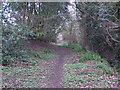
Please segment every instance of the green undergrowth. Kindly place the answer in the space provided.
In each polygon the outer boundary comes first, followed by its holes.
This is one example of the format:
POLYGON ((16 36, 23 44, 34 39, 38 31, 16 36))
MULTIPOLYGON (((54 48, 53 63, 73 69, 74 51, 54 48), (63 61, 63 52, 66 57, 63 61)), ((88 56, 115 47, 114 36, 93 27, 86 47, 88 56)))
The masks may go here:
MULTIPOLYGON (((63 77, 64 76, 62 80, 63 84, 63 87, 68 88, 77 88, 75 87, 82 88, 107 88, 112 86, 109 86, 109 82, 113 83, 114 85, 114 81, 116 84, 118 80, 117 75, 119 74, 113 69, 105 59, 101 58, 101 56, 91 51, 87 50, 84 50, 80 47, 82 46, 76 45, 63 45, 64 47, 72 49, 75 52, 77 52, 77 56, 79 57, 79 62, 77 62, 73 64, 65 64, 63 68, 64 68, 64 73, 63 77), (113 78, 112 79, 109 77, 113 76, 113 78)), ((69 56, 67 60, 71 59, 70 58, 69 56)), ((112 87, 118 87, 116 86, 112 85, 114 86, 112 87)))
POLYGON ((61 42, 63 43, 58 44, 61 46, 72 49, 74 52, 78 52, 80 57, 81 57, 79 61, 80 62, 82 62, 90 60, 100 61, 106 64, 108 64, 108 63, 105 59, 101 58, 101 56, 91 51, 82 49, 82 47, 78 44, 68 44, 61 42))
MULTIPOLYGON (((52 65, 52 61, 51 63, 48 59, 49 59, 56 55, 55 54, 52 50, 48 49, 44 49, 40 51, 28 52, 27 51, 24 55, 28 57, 28 60, 24 62, 23 61, 21 62, 17 61, 19 62, 13 62, 13 65, 11 66, 3 66, 2 70, 3 78, 3 87, 7 87, 11 88, 9 87, 16 88, 26 88, 30 87, 32 88, 36 87, 38 88, 42 87, 42 83, 45 82, 49 82, 46 80, 50 77, 48 77, 48 73, 50 73, 49 67, 52 65)), ((43 83, 43 87, 45 87, 44 85, 43 83)))
POLYGON ((44 62, 40 62, 39 61, 40 65, 36 65, 32 66, 28 65, 23 67, 19 65, 20 66, 12 67, 3 67, 2 69, 3 77, 2 79, 3 83, 2 87, 13 88, 31 88, 29 87, 33 88, 35 87, 40 88, 41 86, 40 87, 38 83, 40 83, 42 81, 47 81, 48 77, 45 76, 50 72, 47 70, 47 67, 43 67, 45 63, 44 62))
MULTIPOLYGON (((83 48, 79 45, 77 44, 69 44, 71 45, 67 44, 69 45, 63 44, 63 46, 71 49, 75 52, 77 52, 79 57, 80 57, 80 58, 79 62, 83 62, 91 60, 99 61, 105 64, 106 65, 110 66, 107 60, 102 58, 101 57, 100 55, 92 51, 88 50, 81 49, 83 48)), ((119 72, 120 71, 119 64, 116 65, 115 64, 113 68, 117 70, 119 72)), ((117 61, 117 60, 116 59, 116 61, 117 61)))
POLYGON ((44 49, 40 51, 35 51, 30 53, 31 56, 37 57, 44 60, 48 60, 56 55, 52 50, 48 49, 44 49))
POLYGON ((68 44, 64 42, 60 42, 62 43, 58 43, 57 45, 61 46, 72 49, 74 52, 81 52, 82 51, 82 47, 78 44, 68 44))
POLYGON ((105 88, 109 87, 108 81, 109 82, 117 82, 118 78, 115 77, 117 74, 110 66, 106 65, 105 64, 100 62, 95 64, 94 61, 90 62, 92 63, 81 63, 69 64, 65 64, 64 67, 64 73, 63 77, 64 76, 62 80, 63 84, 63 87, 68 88, 74 88, 78 87, 82 88, 81 87, 85 88, 87 86, 91 86, 93 88, 105 88), (114 76, 115 78, 110 79, 111 76, 114 76), (94 64, 92 64, 93 62, 94 64), (89 83, 90 82, 92 83, 89 83))
POLYGON ((99 61, 107 65, 108 65, 108 63, 105 59, 101 58, 101 56, 91 51, 88 50, 80 53, 81 57, 79 61, 80 62, 89 61, 87 60, 92 60, 99 61))

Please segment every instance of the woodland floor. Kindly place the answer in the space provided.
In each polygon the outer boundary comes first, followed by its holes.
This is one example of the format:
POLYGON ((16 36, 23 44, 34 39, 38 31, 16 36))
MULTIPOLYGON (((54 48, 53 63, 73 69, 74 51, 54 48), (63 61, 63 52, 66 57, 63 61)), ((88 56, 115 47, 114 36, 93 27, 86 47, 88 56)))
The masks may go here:
POLYGON ((118 78, 118 77, 115 73, 101 74, 100 72, 96 73, 93 72, 101 71, 100 68, 95 68, 95 66, 101 64, 99 61, 86 61, 82 63, 78 63, 80 57, 76 54, 78 53, 72 51, 71 49, 60 46, 58 46, 43 42, 36 40, 31 40, 28 42, 27 49, 29 50, 30 54, 31 52, 40 51, 47 48, 48 49, 52 50, 55 54, 55 56, 54 56, 48 60, 43 60, 38 57, 35 57, 38 61, 35 62, 35 64, 27 64, 27 65, 23 63, 16 63, 19 64, 14 67, 8 68, 10 67, 3 67, 3 87, 6 88, 8 87, 23 88, 46 88, 71 88, 69 87, 76 88, 117 88, 119 87, 118 78))
POLYGON ((47 48, 52 50, 58 55, 54 57, 49 61, 52 61, 54 63, 51 68, 50 68, 52 73, 50 74, 50 78, 49 79, 50 83, 48 87, 55 88, 61 88, 64 86, 60 85, 63 83, 61 82, 63 73, 62 74, 63 70, 63 66, 65 61, 66 56, 75 54, 69 49, 64 47, 52 45, 48 43, 36 41, 32 41, 31 39, 29 46, 28 46, 31 51, 41 50, 45 48, 47 48))

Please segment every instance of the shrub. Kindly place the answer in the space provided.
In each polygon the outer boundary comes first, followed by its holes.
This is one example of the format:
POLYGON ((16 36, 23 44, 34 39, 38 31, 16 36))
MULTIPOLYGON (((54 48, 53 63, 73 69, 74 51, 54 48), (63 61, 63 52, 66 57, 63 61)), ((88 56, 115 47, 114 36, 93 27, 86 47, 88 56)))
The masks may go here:
POLYGON ((108 64, 108 62, 100 57, 99 55, 95 53, 90 51, 86 51, 86 52, 81 53, 81 57, 79 61, 80 62, 86 61, 89 60, 94 60, 103 62, 104 64, 108 64))
POLYGON ((49 42, 50 41, 51 42, 55 42, 56 40, 56 36, 55 32, 51 31, 34 31, 33 29, 33 31, 29 36, 30 39, 40 39, 38 40, 49 42))
POLYGON ((17 60, 17 61, 26 60, 24 55, 26 52, 24 48, 24 40, 28 39, 26 37, 28 33, 29 35, 28 27, 24 26, 17 25, 15 26, 10 26, 9 24, 9 27, 5 26, 3 26, 2 41, 2 59, 1 61, 2 65, 10 65, 12 61, 17 60))

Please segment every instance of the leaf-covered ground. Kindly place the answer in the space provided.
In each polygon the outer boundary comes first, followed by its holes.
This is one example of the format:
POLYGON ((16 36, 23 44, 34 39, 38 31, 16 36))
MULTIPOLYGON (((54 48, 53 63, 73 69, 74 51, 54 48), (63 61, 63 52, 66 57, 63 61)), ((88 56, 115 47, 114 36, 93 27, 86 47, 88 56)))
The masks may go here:
POLYGON ((96 61, 98 62, 94 61, 86 61, 88 62, 79 63, 69 64, 65 64, 64 66, 64 70, 63 81, 62 79, 63 83, 63 86, 66 88, 116 88, 120 87, 118 85, 118 78, 117 73, 113 70, 112 69, 112 68, 108 66, 103 64, 103 63, 96 61))
POLYGON ((21 67, 18 63, 18 66, 14 67, 3 67, 3 73, 2 71, 3 79, 3 87, 6 88, 10 87, 13 88, 37 88, 46 87, 46 84, 50 82, 47 81, 49 77, 48 74, 50 73, 49 70, 50 63, 46 62, 48 61, 40 60, 40 62, 38 61, 39 62, 34 65, 21 65, 21 67))
POLYGON ((75 45, 70 46, 66 46, 62 47, 62 46, 51 45, 47 43, 42 43, 39 41, 30 41, 28 45, 28 49, 30 50, 28 55, 29 55, 30 58, 29 63, 23 62, 14 62, 12 67, 5 67, 5 65, 2 69, 2 75, 3 83, 2 87, 5 88, 52 88, 119 88, 119 82, 118 84, 119 77, 118 73, 107 63, 102 59, 98 56, 90 52, 78 52, 81 51, 81 48, 75 45))
POLYGON ((30 45, 30 48, 28 44, 28 51, 26 55, 28 56, 28 60, 27 61, 29 62, 13 62, 12 66, 7 67, 3 66, 2 71, 2 81, 3 79, 2 86, 4 88, 11 88, 9 87, 14 88, 37 88, 48 87, 48 86, 50 82, 48 80, 50 76, 49 74, 51 73, 51 69, 50 69, 52 65, 52 63, 53 63, 51 58, 52 58, 57 55, 51 50, 43 47, 45 46, 43 45, 39 46, 40 49, 35 50, 33 50, 37 48, 34 46, 33 46, 32 50, 30 45))

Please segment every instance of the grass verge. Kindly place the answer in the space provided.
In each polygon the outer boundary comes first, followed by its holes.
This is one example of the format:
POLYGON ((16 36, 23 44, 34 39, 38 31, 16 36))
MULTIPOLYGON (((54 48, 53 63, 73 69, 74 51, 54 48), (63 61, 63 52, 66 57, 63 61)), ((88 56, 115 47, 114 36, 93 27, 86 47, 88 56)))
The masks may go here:
POLYGON ((47 87, 47 83, 49 83, 48 80, 49 76, 47 75, 50 73, 50 69, 49 69, 52 64, 52 62, 47 59, 49 59, 53 57, 54 56, 55 56, 54 52, 50 51, 52 50, 46 49, 44 49, 40 51, 37 51, 24 54, 29 57, 27 61, 28 62, 18 62, 14 64, 16 65, 10 66, 3 66, 2 71, 2 75, 3 83, 2 87, 5 88, 40 88, 45 87, 43 88, 47 87))
MULTIPOLYGON (((106 60, 102 58, 97 54, 91 51, 87 50, 86 51, 81 48, 81 46, 77 45, 62 45, 67 48, 71 48, 73 51, 78 53, 79 61, 79 62, 72 64, 65 64, 63 68, 64 68, 63 73, 64 73, 62 81, 63 83, 63 87, 68 88, 118 88, 118 83, 119 77, 118 79, 118 74, 109 64, 106 60)), ((67 60, 69 61, 70 56, 67 60)))

